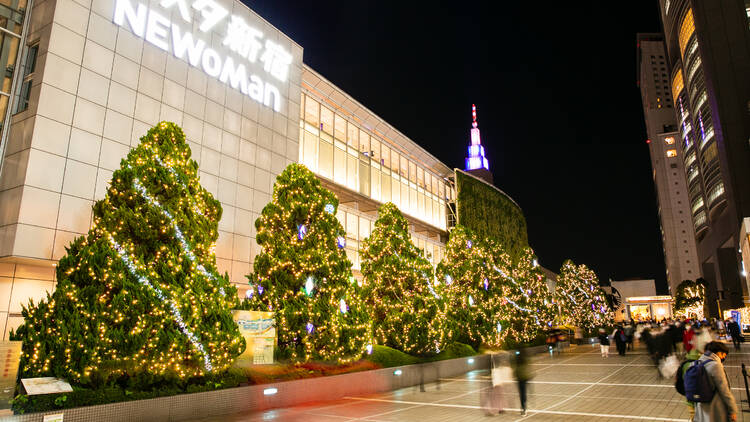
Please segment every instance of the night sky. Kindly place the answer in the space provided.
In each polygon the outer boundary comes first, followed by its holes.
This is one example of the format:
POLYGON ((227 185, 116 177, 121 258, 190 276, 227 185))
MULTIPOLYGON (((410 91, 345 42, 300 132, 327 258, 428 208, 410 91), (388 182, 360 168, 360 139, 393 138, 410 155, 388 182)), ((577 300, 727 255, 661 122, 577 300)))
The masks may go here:
POLYGON ((526 217, 530 242, 544 266, 556 271, 567 258, 592 267, 601 279, 656 278, 658 291, 666 292, 665 269, 644 123, 637 80, 636 32, 661 32, 658 4, 655 0, 631 2, 458 2, 376 1, 334 2, 243 0, 249 7, 304 47, 304 62, 451 167, 463 168, 471 120, 471 103, 477 103, 480 131, 496 185, 519 202, 526 217))

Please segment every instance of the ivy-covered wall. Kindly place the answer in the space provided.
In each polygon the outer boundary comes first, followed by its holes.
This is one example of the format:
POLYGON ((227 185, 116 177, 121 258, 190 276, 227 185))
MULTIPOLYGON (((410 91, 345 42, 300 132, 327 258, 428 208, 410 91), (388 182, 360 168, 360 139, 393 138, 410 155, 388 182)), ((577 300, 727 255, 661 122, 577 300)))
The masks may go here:
POLYGON ((511 198, 501 191, 481 180, 463 171, 455 169, 457 199, 456 203, 458 224, 467 227, 480 236, 493 238, 501 242, 511 256, 517 256, 528 244, 527 229, 526 222, 521 209, 515 204, 511 198))

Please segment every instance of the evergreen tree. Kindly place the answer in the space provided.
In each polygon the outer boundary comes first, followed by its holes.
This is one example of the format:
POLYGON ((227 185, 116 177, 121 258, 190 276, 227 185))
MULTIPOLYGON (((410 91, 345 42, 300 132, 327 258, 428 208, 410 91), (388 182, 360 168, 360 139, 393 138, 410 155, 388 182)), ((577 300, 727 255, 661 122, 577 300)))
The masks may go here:
POLYGON ((560 307, 560 315, 562 322, 586 329, 591 329, 598 326, 613 324, 613 316, 606 300, 606 295, 599 285, 598 279, 595 273, 584 265, 576 265, 568 259, 563 264, 559 274, 555 294, 556 302, 560 307))
POLYGON ((374 336, 378 343, 412 354, 423 355, 443 349, 445 315, 444 304, 433 286, 433 268, 410 238, 407 221, 395 205, 389 202, 380 207, 374 230, 364 242, 360 254, 364 279, 363 296, 373 324, 374 336))
POLYGON ((451 230, 444 257, 437 267, 437 278, 444 286, 446 305, 448 338, 475 346, 485 343, 492 346, 499 346, 503 339, 502 328, 507 321, 497 320, 500 315, 498 307, 502 286, 491 280, 495 275, 492 266, 492 259, 489 249, 484 243, 477 241, 471 231, 458 225, 451 230))
POLYGON ((533 252, 530 248, 525 248, 514 262, 501 246, 494 242, 490 241, 494 263, 493 268, 499 277, 498 282, 502 287, 502 295, 499 299, 500 303, 497 320, 504 321, 503 339, 510 339, 514 342, 527 342, 532 340, 536 337, 546 328, 551 326, 554 319, 554 305, 542 271, 533 252))
POLYGON ((702 277, 694 281, 690 280, 684 280, 678 285, 675 294, 674 313, 682 314, 688 318, 693 318, 702 319, 705 313, 704 309, 706 298, 705 292, 707 283, 702 277))
POLYGON ((237 304, 237 293, 225 276, 217 274, 213 249, 218 235, 217 226, 222 212, 220 203, 199 184, 198 169, 181 129, 172 123, 162 122, 147 133, 114 173, 105 198, 93 206, 94 224, 87 235, 76 239, 57 265, 57 290, 35 306, 32 302, 23 311, 25 322, 18 332, 23 340, 22 377, 54 376, 85 384, 141 375, 185 378, 226 370, 244 349, 244 342, 229 310, 237 304))
POLYGON ((255 258, 253 274, 249 277, 251 285, 247 306, 254 309, 275 311, 278 346, 283 355, 294 361, 324 360, 349 361, 360 357, 371 340, 371 327, 366 309, 361 302, 360 289, 351 272, 351 263, 345 255, 345 231, 335 215, 338 205, 337 197, 324 187, 311 171, 301 164, 290 164, 277 178, 274 187, 272 201, 265 206, 260 217, 256 221, 257 241, 262 250, 255 258))

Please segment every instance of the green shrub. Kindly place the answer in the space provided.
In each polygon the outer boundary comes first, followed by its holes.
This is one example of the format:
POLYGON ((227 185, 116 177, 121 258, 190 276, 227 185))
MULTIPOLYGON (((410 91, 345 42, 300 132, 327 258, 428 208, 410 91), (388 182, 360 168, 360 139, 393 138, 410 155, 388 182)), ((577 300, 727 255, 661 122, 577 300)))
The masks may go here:
POLYGON ((386 346, 378 345, 373 346, 373 353, 367 356, 366 359, 375 363, 385 368, 390 367, 407 365, 419 363, 419 359, 402 352, 386 346))

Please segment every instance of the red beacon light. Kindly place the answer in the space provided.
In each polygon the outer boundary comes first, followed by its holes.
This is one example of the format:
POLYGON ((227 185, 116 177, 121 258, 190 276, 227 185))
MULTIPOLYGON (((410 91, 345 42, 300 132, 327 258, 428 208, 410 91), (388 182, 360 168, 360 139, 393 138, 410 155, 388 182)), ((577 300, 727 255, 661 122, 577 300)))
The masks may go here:
POLYGON ((647 144, 650 144, 651 142, 650 138, 649 140, 648 138, 646 141, 647 144))

